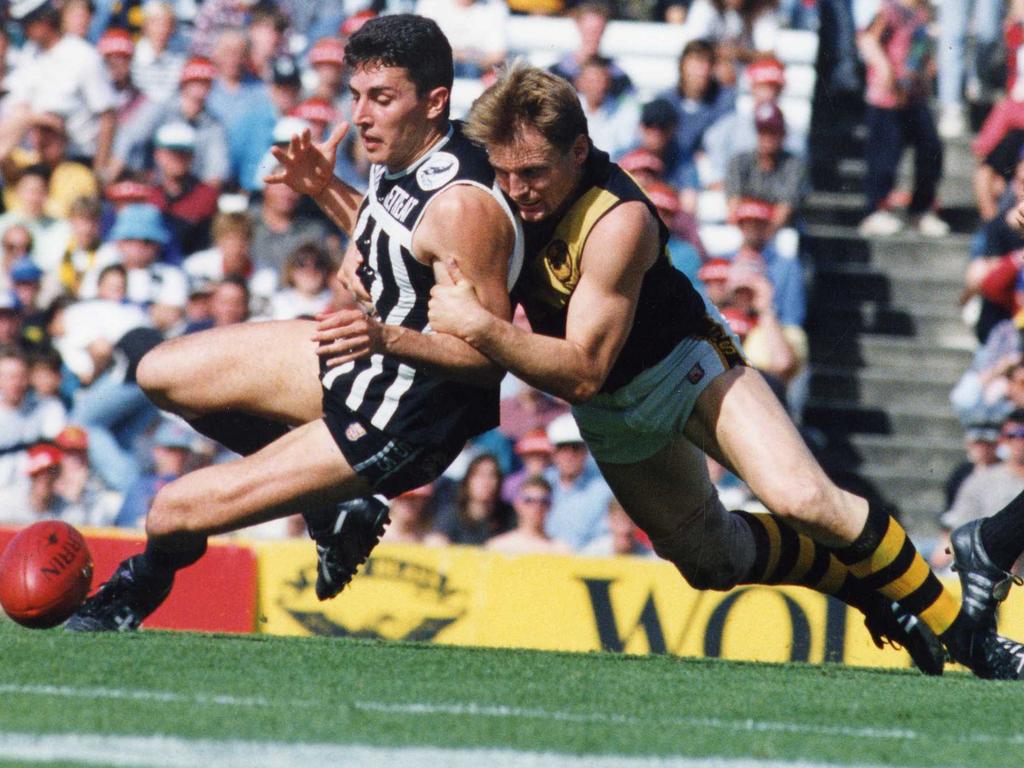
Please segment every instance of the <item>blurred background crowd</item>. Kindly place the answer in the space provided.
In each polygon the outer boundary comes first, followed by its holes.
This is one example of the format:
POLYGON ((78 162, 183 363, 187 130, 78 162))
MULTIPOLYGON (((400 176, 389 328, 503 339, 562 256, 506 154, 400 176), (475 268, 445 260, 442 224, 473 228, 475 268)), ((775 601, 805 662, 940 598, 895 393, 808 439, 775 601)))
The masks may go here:
MULTIPOLYGON (((1008 420, 1024 403, 1022 238, 1004 218, 1024 194, 1024 81, 1017 78, 1024 32, 1024 0, 585 0, 280 0, 16 0, 5 4, 0 49, 0 522, 15 524, 55 516, 76 524, 140 527, 156 490, 181 474, 231 456, 152 406, 133 380, 138 360, 162 339, 235 323, 314 316, 343 300, 334 276, 346 239, 308 200, 261 179, 275 167, 269 149, 308 127, 318 139, 349 116, 344 41, 377 13, 416 12, 435 19, 450 38, 456 59, 453 117, 462 115, 502 62, 521 54, 575 83, 593 139, 642 184, 671 231, 670 258, 718 307, 798 422, 807 396, 807 284, 812 277, 801 249, 801 206, 807 191, 811 104, 815 89, 863 100, 868 134, 861 237, 889 237, 908 228, 923 238, 943 238, 950 227, 935 211, 944 142, 971 131, 972 105, 995 94, 995 103, 974 139, 979 220, 962 299, 977 327, 980 351, 952 396, 967 430, 971 458, 950 481, 950 520, 970 513, 954 503, 958 483, 991 465, 1010 466, 1005 491, 1024 489, 1024 419, 1008 420), (908 146, 917 153, 912 191, 897 189, 897 168, 908 146), (830 65, 818 84, 818 46, 828 49, 830 65)), ((395 498, 386 540, 481 545, 507 552, 650 553, 646 541, 611 496, 564 404, 509 377, 503 385, 501 428, 474 440, 438 483, 395 498)), ((363 189, 369 167, 353 131, 339 150, 337 174, 363 189)), ((720 467, 710 468, 728 506, 758 508, 741 481, 720 467)), ((302 536, 301 518, 274 522, 246 535, 302 536)))

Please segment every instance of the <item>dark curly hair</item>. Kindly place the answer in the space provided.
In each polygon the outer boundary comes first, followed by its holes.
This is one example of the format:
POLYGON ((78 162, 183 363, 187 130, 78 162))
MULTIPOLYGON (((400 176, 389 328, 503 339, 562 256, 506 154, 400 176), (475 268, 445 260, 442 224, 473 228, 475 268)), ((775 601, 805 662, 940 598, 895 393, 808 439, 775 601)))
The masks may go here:
POLYGON ((349 40, 345 48, 345 61, 350 69, 371 66, 404 68, 415 86, 418 97, 422 97, 439 86, 451 90, 454 78, 452 50, 449 42, 434 20, 411 14, 396 14, 373 18, 365 23, 349 40))

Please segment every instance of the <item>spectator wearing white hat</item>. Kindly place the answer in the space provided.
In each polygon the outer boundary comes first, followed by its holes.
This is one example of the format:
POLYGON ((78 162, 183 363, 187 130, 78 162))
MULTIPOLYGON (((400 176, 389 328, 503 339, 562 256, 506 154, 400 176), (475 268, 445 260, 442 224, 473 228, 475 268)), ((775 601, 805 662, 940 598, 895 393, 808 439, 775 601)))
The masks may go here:
POLYGON ((193 168, 197 145, 197 131, 183 120, 163 124, 157 131, 154 142, 155 175, 153 180, 157 193, 153 201, 161 210, 173 234, 173 242, 182 254, 190 254, 210 246, 210 227, 217 208, 219 192, 215 186, 205 183, 195 175, 193 168))
POLYGON ((124 171, 139 173, 151 170, 153 163, 152 149, 155 135, 160 126, 177 121, 188 123, 196 132, 193 172, 201 180, 219 189, 229 174, 228 150, 225 129, 206 107, 216 70, 208 59, 194 58, 187 62, 181 73, 177 97, 166 102, 146 104, 120 127, 113 151, 113 158, 107 171, 108 178, 119 178, 124 171))
POLYGON ((69 141, 68 155, 101 170, 109 160, 115 129, 116 95, 100 56, 92 45, 79 37, 62 33, 59 8, 52 0, 19 0, 10 5, 10 16, 20 23, 26 36, 35 46, 35 55, 23 59, 10 79, 11 90, 9 103, 16 111, 45 112, 57 103, 63 107, 69 141))
POLYGON ((563 414, 547 426, 547 436, 553 447, 552 467, 547 470, 545 477, 552 487, 552 505, 544 527, 548 535, 565 543, 574 551, 579 551, 593 540, 608 533, 607 509, 612 493, 593 462, 575 420, 571 414, 563 414))
POLYGON ((142 34, 137 42, 131 64, 132 79, 140 90, 150 99, 158 103, 168 101, 174 96, 182 70, 186 62, 186 55, 177 47, 175 34, 177 22, 173 4, 159 0, 147 0, 142 7, 142 34))

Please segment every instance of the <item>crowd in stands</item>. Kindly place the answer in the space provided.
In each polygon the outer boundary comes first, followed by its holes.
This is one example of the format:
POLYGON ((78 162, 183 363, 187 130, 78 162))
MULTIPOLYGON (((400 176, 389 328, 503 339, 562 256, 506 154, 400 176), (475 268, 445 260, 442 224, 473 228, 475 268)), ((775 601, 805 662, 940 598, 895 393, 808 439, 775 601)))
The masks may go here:
MULTIPOLYGON (((949 228, 933 211, 943 149, 928 104, 933 83, 929 6, 916 0, 508 0, 354 0, 313 2, 246 0, 13 0, 0 31, 0 179, 0 522, 23 523, 49 515, 88 525, 141 526, 155 491, 181 474, 230 455, 149 404, 133 378, 140 358, 160 340, 234 323, 313 316, 343 300, 333 274, 346 244, 344 236, 310 203, 282 184, 263 184, 276 163, 268 150, 308 127, 319 139, 349 115, 344 40, 375 14, 414 11, 434 18, 452 41, 456 61, 455 118, 490 80, 496 65, 520 53, 543 60, 545 51, 523 51, 509 34, 517 19, 570 24, 576 36, 573 47, 543 62, 578 89, 593 141, 641 183, 669 230, 668 255, 718 309, 796 418, 801 412, 808 354, 801 207, 806 192, 811 87, 793 85, 802 73, 779 43, 786 30, 802 30, 815 42, 821 13, 834 20, 822 42, 836 52, 828 88, 855 91, 866 68, 869 139, 864 235, 885 236, 904 226, 892 213, 897 165, 905 145, 915 146, 919 169, 908 211, 921 235, 940 236, 949 228), (678 43, 672 56, 636 62, 607 44, 609 27, 624 21, 667 30, 678 43)), ((509 377, 503 387, 501 428, 474 440, 434 487, 415 489, 393 501, 387 541, 484 545, 502 552, 646 553, 650 551, 601 478, 565 405, 509 377)), ((1004 248, 1024 245, 999 218, 1024 192, 1024 85, 1018 85, 1013 64, 1005 102, 997 105, 977 140, 979 206, 987 222, 977 236, 968 289, 997 307, 986 309, 992 341, 978 355, 970 397, 987 399, 1020 351, 1018 333, 1006 326, 1021 300, 1015 276, 1024 260, 1004 248), (989 300, 1001 274, 1004 304, 989 300)), ((963 131, 963 86, 965 57, 938 57, 943 136, 963 131)), ((337 174, 364 188, 369 165, 352 134, 338 152, 337 174)), ((731 506, 756 505, 737 478, 711 466, 731 506)), ((300 518, 262 526, 257 536, 301 535, 300 518)), ((963 35, 950 21, 957 0, 940 0, 942 34, 963 35)), ((1022 0, 1013 1, 1006 19, 1006 36, 1019 35, 1022 0)))

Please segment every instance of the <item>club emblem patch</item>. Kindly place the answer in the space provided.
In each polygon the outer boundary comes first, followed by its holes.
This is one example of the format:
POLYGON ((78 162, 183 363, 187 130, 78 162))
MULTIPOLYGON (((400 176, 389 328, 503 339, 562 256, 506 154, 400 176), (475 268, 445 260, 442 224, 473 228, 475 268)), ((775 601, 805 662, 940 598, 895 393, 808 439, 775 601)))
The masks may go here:
POLYGON ((455 177, 459 169, 459 161, 457 157, 447 152, 436 152, 422 164, 416 173, 416 180, 421 189, 425 191, 433 191, 445 185, 455 177))
POLYGON ((345 437, 351 442, 355 442, 367 434, 366 430, 363 425, 357 422, 351 422, 345 430, 345 437))
POLYGON ((691 384, 696 385, 705 377, 705 371, 699 363, 695 363, 688 373, 686 378, 691 384))

